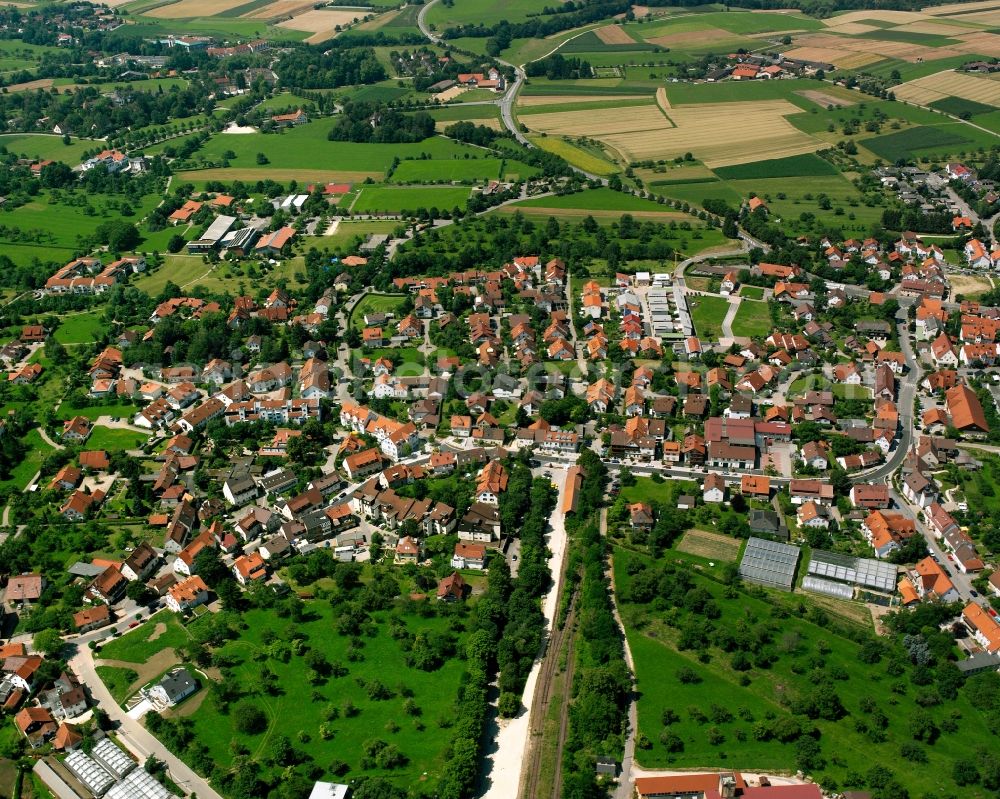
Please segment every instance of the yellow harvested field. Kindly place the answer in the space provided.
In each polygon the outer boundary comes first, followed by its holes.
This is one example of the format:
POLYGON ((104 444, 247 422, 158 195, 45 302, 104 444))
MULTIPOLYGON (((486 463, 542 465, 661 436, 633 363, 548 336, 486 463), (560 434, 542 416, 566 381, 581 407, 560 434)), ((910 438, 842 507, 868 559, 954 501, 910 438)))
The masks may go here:
POLYGON ((290 17, 313 8, 316 3, 305 0, 274 0, 276 1, 243 15, 243 18, 273 20, 285 17, 290 17))
POLYGON ((786 58, 831 63, 840 68, 849 69, 859 68, 884 59, 880 55, 873 53, 867 53, 821 47, 802 46, 794 48, 783 53, 786 58))
POLYGON ((921 21, 899 26, 893 29, 900 32, 921 34, 940 35, 950 37, 955 37, 962 34, 975 32, 976 29, 960 25, 934 21, 921 21))
POLYGON ((845 35, 856 35, 871 32, 881 29, 876 26, 861 23, 851 22, 838 25, 828 27, 827 32, 845 35))
POLYGON ((457 85, 435 95, 436 102, 445 103, 455 99, 466 92, 469 87, 464 85, 457 85))
POLYGON ((690 152, 710 168, 765 159, 772 159, 813 152, 828 145, 792 127, 785 117, 802 111, 784 99, 773 101, 697 104, 671 108, 668 117, 656 106, 540 114, 523 117, 522 121, 533 129, 551 134, 595 137, 617 152, 625 162, 675 157, 690 152))
POLYGON ((716 45, 726 41, 738 40, 740 37, 728 31, 717 28, 708 28, 703 30, 679 32, 646 39, 650 44, 666 47, 672 47, 702 43, 716 45))
POLYGON ((645 106, 583 110, 526 115, 520 120, 534 130, 552 135, 592 136, 600 138, 608 135, 633 132, 658 132, 671 127, 671 123, 655 105, 645 106))
POLYGON ((376 30, 383 27, 402 13, 403 9, 399 8, 388 11, 358 26, 355 30, 376 30))
POLYGON ((145 13, 145 16, 167 19, 187 19, 201 17, 209 17, 245 4, 246 0, 180 0, 180 2, 173 3, 155 8, 145 13))
POLYGON ((795 92, 797 94, 823 107, 834 106, 850 106, 855 104, 855 99, 848 99, 820 91, 812 90, 795 92))
POLYGON ((11 85, 6 87, 6 91, 12 93, 42 89, 47 89, 53 86, 54 80, 50 78, 46 79, 39 79, 11 85))
MULTIPOLYGON (((500 120, 495 117, 485 117, 481 118, 473 118, 461 121, 467 121, 473 124, 495 130, 501 130, 502 126, 500 120)), ((435 124, 437 132, 442 132, 447 127, 455 123, 455 120, 437 120, 435 124)))
POLYGON ((366 16, 366 12, 359 10, 348 11, 328 9, 314 10, 316 9, 294 16, 290 19, 280 22, 277 26, 296 30, 312 32, 317 34, 328 31, 333 31, 337 25, 342 26, 361 19, 366 16))
MULTIPOLYGON (((962 41, 963 45, 958 46, 962 53, 969 54, 978 54, 991 57, 1000 57, 1000 35, 984 31, 970 34, 964 34, 959 37, 962 41)), ((997 13, 996 24, 1000 25, 1000 13, 997 13)))
POLYGON ((838 26, 845 23, 862 22, 869 20, 876 20, 901 24, 918 21, 926 18, 925 14, 918 12, 914 12, 883 10, 861 10, 836 15, 821 21, 829 27, 838 26))
POLYGON ((656 100, 659 107, 666 112, 670 110, 671 106, 667 95, 665 87, 658 87, 656 94, 656 100))
POLYGON ((953 96, 980 103, 1000 107, 1000 82, 957 72, 952 71, 924 77, 901 85, 893 89, 899 99, 926 104, 947 96, 953 96))
POLYGON ((964 22, 973 22, 977 24, 990 27, 1000 25, 1000 10, 992 10, 956 17, 946 18, 949 19, 960 19, 964 22))
MULTIPOLYGON (((975 47, 989 47, 989 42, 981 43, 977 41, 975 46, 967 42, 969 35, 958 36, 962 41, 956 45, 941 47, 932 47, 916 45, 908 42, 851 38, 820 33, 799 37, 796 42, 800 48, 817 48, 844 53, 851 52, 868 56, 877 56, 866 63, 883 58, 894 58, 913 63, 928 61, 980 52, 984 55, 991 55, 987 50, 975 49, 975 47)), ((846 66, 841 59, 825 59, 839 66, 846 66)), ((970 34, 976 37, 982 36, 1000 38, 991 34, 970 34)))
POLYGON ((609 25, 604 27, 598 28, 595 32, 597 36, 603 43, 611 45, 626 44, 634 44, 634 40, 624 31, 620 25, 609 25))
POLYGON ((589 97, 585 95, 529 95, 519 94, 517 102, 520 107, 528 107, 569 103, 578 103, 591 101, 598 103, 624 101, 631 101, 644 98, 640 95, 604 95, 589 97))
POLYGON ((953 14, 958 14, 965 15, 974 11, 1000 9, 1000 0, 980 0, 977 2, 964 2, 948 4, 926 8, 923 13, 932 16, 947 16, 953 14))

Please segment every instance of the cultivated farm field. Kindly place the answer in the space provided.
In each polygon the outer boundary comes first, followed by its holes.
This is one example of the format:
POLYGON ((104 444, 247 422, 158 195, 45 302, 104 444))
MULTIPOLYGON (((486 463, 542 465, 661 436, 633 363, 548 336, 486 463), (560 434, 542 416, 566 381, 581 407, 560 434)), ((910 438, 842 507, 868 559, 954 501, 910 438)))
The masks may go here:
POLYGON ((952 96, 995 107, 1000 105, 1000 81, 952 71, 929 76, 905 83, 894 88, 895 95, 899 99, 926 105, 952 96))

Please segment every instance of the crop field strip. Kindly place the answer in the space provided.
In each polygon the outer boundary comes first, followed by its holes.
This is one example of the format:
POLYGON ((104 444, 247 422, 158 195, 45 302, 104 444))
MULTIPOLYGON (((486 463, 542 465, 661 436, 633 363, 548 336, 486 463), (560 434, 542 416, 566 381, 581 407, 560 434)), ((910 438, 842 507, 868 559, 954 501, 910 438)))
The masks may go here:
POLYGON ((244 4, 245 0, 179 0, 179 2, 163 5, 149 11, 144 12, 144 16, 162 19, 187 19, 199 17, 209 17, 229 10, 244 4))
POLYGON ((632 45, 636 43, 634 39, 619 25, 611 25, 597 29, 594 33, 603 43, 611 45, 618 45, 625 44, 632 45))
POLYGON ((933 75, 903 84, 894 88, 894 92, 897 98, 925 105, 948 96, 953 96, 995 107, 1000 105, 1000 81, 997 81, 956 72, 946 72, 933 75))

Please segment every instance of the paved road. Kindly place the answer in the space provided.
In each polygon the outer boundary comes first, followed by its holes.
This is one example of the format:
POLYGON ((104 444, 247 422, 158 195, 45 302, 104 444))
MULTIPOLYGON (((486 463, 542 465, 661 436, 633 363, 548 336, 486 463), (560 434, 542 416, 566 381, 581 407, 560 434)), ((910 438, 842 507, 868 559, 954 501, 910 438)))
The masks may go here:
POLYGON ((900 381, 897 403, 901 428, 900 436, 896 446, 884 463, 872 470, 852 475, 851 480, 856 483, 869 483, 883 481, 892 476, 902 464, 914 441, 914 424, 913 411, 920 370, 913 350, 906 311, 902 308, 897 314, 897 327, 899 334, 900 347, 906 361, 907 371, 900 381))

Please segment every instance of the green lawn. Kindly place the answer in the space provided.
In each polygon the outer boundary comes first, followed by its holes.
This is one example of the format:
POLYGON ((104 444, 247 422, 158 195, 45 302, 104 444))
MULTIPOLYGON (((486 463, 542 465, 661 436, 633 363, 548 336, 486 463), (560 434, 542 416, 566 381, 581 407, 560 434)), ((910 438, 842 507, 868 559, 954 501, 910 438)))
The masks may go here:
MULTIPOLYGON (((239 637, 220 646, 219 653, 231 663, 234 682, 267 717, 267 730, 257 734, 239 734, 234 728, 233 715, 221 712, 209 696, 192 715, 194 740, 208 748, 212 760, 226 766, 234 760, 230 742, 237 740, 249 749, 251 756, 266 763, 271 744, 279 737, 286 736, 303 756, 314 759, 320 771, 326 771, 334 759, 345 762, 349 770, 344 783, 363 774, 380 775, 401 786, 425 780, 432 786, 439 777, 449 742, 450 711, 463 677, 461 617, 446 611, 443 615, 377 611, 360 637, 337 634, 338 620, 327 602, 310 602, 303 619, 294 623, 273 611, 255 609, 242 614, 239 637), (390 617, 410 634, 437 635, 456 633, 456 654, 445 659, 439 668, 427 671, 409 666, 402 642, 390 635, 390 617), (314 679, 299 657, 267 656, 287 649, 293 638, 322 654, 328 663, 345 665, 343 676, 314 679), (407 761, 394 769, 362 768, 363 744, 376 738, 396 746, 407 761), (259 674, 264 666, 276 675, 277 692, 261 691, 259 674), (385 698, 373 700, 364 685, 377 679, 388 689, 385 698), (411 694, 414 712, 405 712, 403 690, 411 694), (357 712, 344 712, 348 702, 357 712), (320 727, 327 728, 326 741, 320 727)), ((268 764, 263 767, 268 776, 278 776, 277 768, 268 764)))
POLYGON ((70 145, 64 144, 61 136, 45 134, 35 134, 23 133, 0 135, 0 147, 4 147, 7 151, 31 158, 48 159, 60 161, 70 165, 75 165, 81 163, 83 152, 94 148, 99 142, 73 138, 70 145))
POLYGON ((741 588, 727 595, 725 586, 710 577, 699 559, 669 551, 661 562, 618 550, 614 559, 615 586, 636 667, 639 733, 649 741, 648 749, 637 749, 637 761, 646 768, 696 768, 725 759, 728 768, 796 771, 802 731, 815 728, 820 750, 807 770, 821 786, 860 787, 850 773, 864 774, 875 764, 886 766, 913 796, 993 796, 981 787, 955 789, 952 765, 989 738, 991 726, 960 689, 957 696, 925 707, 935 725, 950 718, 961 720, 948 733, 943 726, 932 744, 918 744, 923 760, 898 758, 900 745, 913 739, 911 721, 919 709, 918 699, 937 689, 911 682, 911 666, 899 641, 880 638, 884 652, 877 663, 863 663, 859 642, 871 635, 870 630, 835 620, 809 596, 741 588), (720 611, 718 618, 677 607, 677 593, 668 587, 656 604, 629 601, 632 586, 658 574, 661 564, 676 563, 691 581, 688 596, 698 591, 720 611), (798 699, 809 697, 819 687, 843 706, 843 712, 806 713, 798 699), (867 733, 877 714, 885 734, 867 733), (705 644, 692 643, 705 635, 705 644), (759 732, 772 729, 770 737, 759 732))
POLYGON ((131 669, 109 666, 96 666, 96 672, 111 693, 116 702, 123 703, 129 696, 129 689, 138 677, 138 673, 131 669))
POLYGON ((458 187, 421 187, 363 186, 351 209, 355 213, 411 213, 422 208, 427 209, 436 208, 447 213, 454 207, 464 208, 470 194, 470 189, 458 187))
POLYGON ((113 451, 135 449, 139 447, 149 438, 148 434, 122 429, 116 429, 99 426, 95 426, 87 440, 86 445, 87 449, 101 449, 113 451))
POLYGON ((117 660, 139 664, 144 663, 157 653, 165 649, 181 647, 190 638, 175 614, 164 611, 160 611, 139 627, 102 646, 99 651, 99 658, 109 660, 117 660))
POLYGON ((774 332, 767 303, 744 299, 741 303, 732 324, 733 335, 739 337, 764 338, 774 332))
POLYGON ((76 416, 81 416, 95 421, 100 416, 108 416, 129 419, 139 410, 135 405, 122 403, 106 404, 101 404, 80 408, 71 407, 68 403, 62 402, 56 410, 56 417, 63 420, 71 419, 76 416))
POLYGON ((721 325, 730 304, 726 298, 715 296, 696 296, 688 295, 688 303, 696 334, 700 339, 710 341, 717 339, 721 334, 721 325))
POLYGON ((55 339, 63 344, 83 344, 93 342, 102 331, 105 326, 100 314, 95 312, 86 312, 63 317, 60 321, 59 326, 53 334, 55 339))
POLYGON ((349 323, 351 327, 360 330, 365 326, 364 319, 365 314, 377 312, 388 313, 397 313, 405 298, 405 295, 383 295, 367 294, 357 303, 352 311, 349 323))
POLYGON ((440 3, 436 4, 428 11, 426 19, 430 26, 439 30, 463 24, 491 25, 503 21, 518 22, 541 13, 543 9, 551 5, 543 0, 510 0, 504 3, 497 3, 492 0, 458 0, 447 5, 440 3))
POLYGON ((740 295, 742 298, 756 300, 762 300, 764 295, 764 289, 756 286, 745 286, 747 285, 741 287, 740 291, 740 295))

